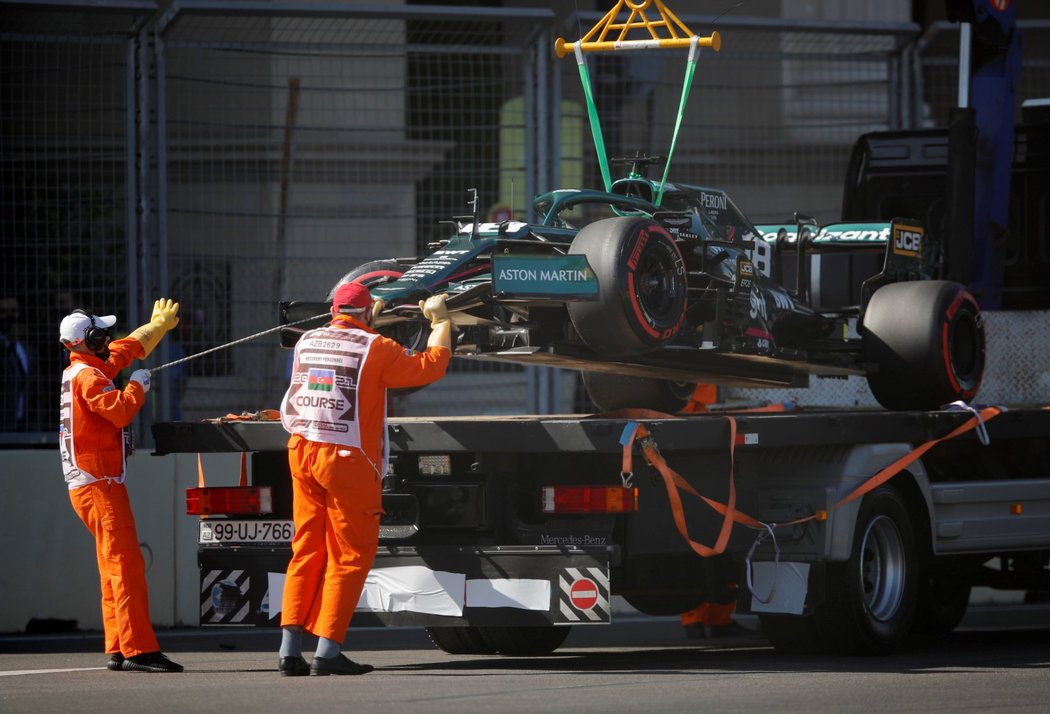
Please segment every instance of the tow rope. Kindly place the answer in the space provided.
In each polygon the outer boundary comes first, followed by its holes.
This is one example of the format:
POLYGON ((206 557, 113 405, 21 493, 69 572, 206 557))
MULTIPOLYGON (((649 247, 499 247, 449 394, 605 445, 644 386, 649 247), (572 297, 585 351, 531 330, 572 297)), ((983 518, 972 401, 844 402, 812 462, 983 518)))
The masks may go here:
POLYGON ((159 371, 220 350, 225 349, 276 331, 288 327, 297 325, 324 317, 329 317, 331 313, 324 313, 296 321, 276 326, 239 339, 234 340, 189 356, 184 357, 161 365, 156 367, 150 368, 151 373, 159 371))

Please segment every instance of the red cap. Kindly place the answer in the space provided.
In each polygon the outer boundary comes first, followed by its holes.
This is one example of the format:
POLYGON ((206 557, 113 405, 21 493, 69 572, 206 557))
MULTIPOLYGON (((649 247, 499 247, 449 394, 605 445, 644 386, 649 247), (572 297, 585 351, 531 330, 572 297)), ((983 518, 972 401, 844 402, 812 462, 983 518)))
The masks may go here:
POLYGON ((349 310, 356 311, 369 308, 373 300, 367 287, 359 283, 349 282, 338 286, 333 296, 332 309, 333 314, 338 313, 342 310, 349 310))

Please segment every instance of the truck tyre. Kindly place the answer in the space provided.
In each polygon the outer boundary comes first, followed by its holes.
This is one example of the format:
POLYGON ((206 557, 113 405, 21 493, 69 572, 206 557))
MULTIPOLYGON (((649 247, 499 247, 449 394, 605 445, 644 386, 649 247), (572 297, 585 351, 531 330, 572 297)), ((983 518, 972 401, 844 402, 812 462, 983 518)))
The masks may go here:
POLYGON ((515 627, 482 627, 478 628, 482 637, 492 650, 506 656, 543 656, 554 652, 566 639, 571 628, 569 626, 515 627))
POLYGON ((867 380, 874 397, 883 407, 893 410, 931 410, 957 400, 968 402, 974 398, 980 385, 985 365, 985 330, 979 306, 964 286, 948 281, 910 281, 884 285, 872 295, 864 314, 861 328, 863 359, 868 368, 867 380))
POLYGON ((902 643, 911 629, 917 605, 918 569, 915 532, 905 504, 895 488, 883 485, 865 496, 858 513, 850 557, 845 563, 832 563, 827 566, 825 601, 814 612, 815 627, 828 652, 837 654, 858 655, 886 654, 902 643))
POLYGON ((650 219, 642 217, 615 217, 597 221, 584 227, 572 241, 569 254, 584 254, 599 283, 598 300, 570 301, 566 305, 575 330, 587 347, 603 356, 626 357, 653 351, 674 337, 683 325, 686 305, 686 273, 683 257, 675 241, 665 229, 650 219))
POLYGON ((478 627, 426 627, 425 630, 432 643, 439 649, 450 654, 493 654, 497 651, 484 640, 478 627))
MULTIPOLYGON (((377 286, 399 279, 404 272, 404 268, 394 260, 378 260, 368 262, 356 267, 339 279, 326 296, 326 301, 331 301, 338 287, 348 282, 358 282, 371 289, 377 286)), ((404 322, 380 329, 381 334, 398 342, 408 349, 419 350, 425 349, 429 328, 422 323, 404 322)), ((398 393, 406 394, 409 390, 399 390, 398 393)))
POLYGON ((695 384, 656 379, 625 376, 600 372, 582 371, 582 378, 588 395, 599 411, 612 411, 631 408, 648 409, 669 414, 675 414, 680 411, 688 404, 695 389, 695 384))

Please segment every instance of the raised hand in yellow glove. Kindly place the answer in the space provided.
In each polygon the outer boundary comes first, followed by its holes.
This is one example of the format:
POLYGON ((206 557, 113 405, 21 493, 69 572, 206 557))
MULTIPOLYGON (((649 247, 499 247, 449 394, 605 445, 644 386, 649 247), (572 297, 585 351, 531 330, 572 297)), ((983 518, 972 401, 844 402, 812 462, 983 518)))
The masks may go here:
POLYGON ((139 342, 144 350, 141 359, 146 359, 156 347, 166 333, 179 324, 178 314, 179 304, 170 299, 161 298, 155 301, 150 322, 135 329, 129 336, 139 342))
POLYGON ((161 298, 155 301, 151 319, 151 323, 155 326, 161 329, 166 333, 178 325, 179 321, 178 313, 179 309, 179 304, 170 299, 161 298))

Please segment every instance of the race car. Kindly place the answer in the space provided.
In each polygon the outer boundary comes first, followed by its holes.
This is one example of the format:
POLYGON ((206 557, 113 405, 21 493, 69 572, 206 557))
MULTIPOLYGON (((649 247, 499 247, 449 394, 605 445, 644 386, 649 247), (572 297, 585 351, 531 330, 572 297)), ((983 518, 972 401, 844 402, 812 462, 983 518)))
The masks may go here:
MULTIPOLYGON (((830 377, 865 375, 876 400, 888 409, 933 409, 955 401, 971 401, 979 388, 985 365, 984 328, 979 306, 963 285, 937 279, 941 254, 916 220, 818 226, 814 219, 797 213, 790 225, 754 226, 723 190, 667 181, 672 156, 608 159, 591 91, 584 53, 689 47, 681 104, 671 145, 673 151, 701 46, 718 52, 722 42, 717 31, 703 38, 693 33, 660 2, 631 3, 627 20, 618 19, 621 2, 578 42, 555 42, 556 54, 577 58, 604 188, 552 190, 535 198, 529 221, 481 222, 475 190, 472 216, 456 219, 454 232, 423 258, 372 261, 351 270, 337 283, 360 281, 386 305, 375 326, 410 349, 424 345, 427 325, 418 308, 419 299, 443 292, 457 329, 456 355, 580 369, 590 399, 603 411, 638 408, 674 413, 686 405, 697 382, 752 387, 807 386, 811 375, 830 377), (649 167, 663 164, 660 180, 647 178, 649 167), (626 175, 613 181, 610 167, 623 164, 626 175), (629 39, 635 29, 646 33, 642 40, 629 39), (645 15, 659 9, 659 20, 645 15)), ((326 309, 323 303, 289 303, 281 308, 285 322, 299 322, 326 309)), ((281 342, 292 347, 301 329, 286 327, 281 342)))
MULTIPOLYGON (((722 190, 666 183, 660 207, 652 201, 659 184, 644 177, 644 168, 660 158, 634 157, 626 177, 613 182, 611 191, 572 189, 547 192, 534 200, 535 222, 482 223, 476 215, 457 220, 457 230, 424 258, 371 261, 352 270, 337 282, 361 281, 386 304, 377 329, 413 349, 425 345, 427 324, 417 307, 420 298, 448 292, 448 306, 457 329, 456 355, 581 369, 588 394, 599 409, 645 408, 672 414, 685 406, 697 382, 742 386, 806 386, 810 376, 866 375, 874 397, 888 409, 932 409, 957 400, 970 401, 979 387, 984 367, 984 331, 979 306, 962 285, 933 278, 937 261, 915 221, 817 226, 804 215, 791 225, 755 226, 722 190)), ((292 322, 323 311, 322 303, 290 303, 283 307, 282 320, 292 322)), ((283 342, 290 347, 306 325, 284 329, 283 342)))

